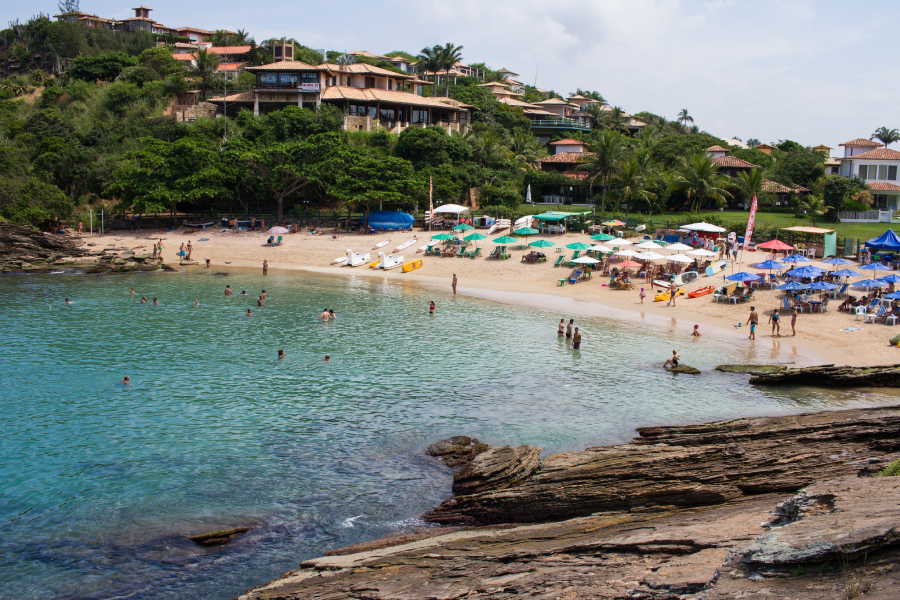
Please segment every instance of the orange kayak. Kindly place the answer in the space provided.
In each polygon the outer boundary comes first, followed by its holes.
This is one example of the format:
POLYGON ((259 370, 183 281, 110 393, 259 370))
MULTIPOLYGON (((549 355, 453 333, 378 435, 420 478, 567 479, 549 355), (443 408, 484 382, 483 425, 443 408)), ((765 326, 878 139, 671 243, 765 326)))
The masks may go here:
POLYGON ((688 296, 690 298, 695 298, 703 296, 715 292, 715 286, 705 286, 707 287, 700 288, 689 293, 688 296))

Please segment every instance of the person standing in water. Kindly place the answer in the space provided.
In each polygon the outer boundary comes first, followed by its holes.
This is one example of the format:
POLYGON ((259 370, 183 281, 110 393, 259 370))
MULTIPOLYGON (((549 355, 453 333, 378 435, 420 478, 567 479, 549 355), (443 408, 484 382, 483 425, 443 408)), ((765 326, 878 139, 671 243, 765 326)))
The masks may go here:
POLYGON ((206 263, 206 268, 209 269, 211 264, 211 262, 209 258, 207 258, 205 259, 206 263))
POLYGON ((153 301, 153 306, 159 306, 159 303, 157 298, 155 297, 153 301))
POLYGON ((323 362, 331 362, 330 355, 325 355, 323 362))
POLYGON ((561 317, 558 327, 558 337, 563 337, 565 334, 565 319, 561 317))
POLYGON ((247 317, 252 317, 252 311, 248 307, 247 312, 245 315, 247 317))
POLYGON ((751 306, 751 312, 748 318, 748 321, 750 325, 750 334, 748 339, 755 340, 755 330, 758 323, 758 315, 756 311, 755 306, 751 306))
POLYGON ((429 314, 433 315, 435 311, 436 306, 434 301, 430 301, 429 304, 429 314))
POLYGON ((135 292, 133 288, 130 288, 130 295, 135 295, 135 292))
POLYGON ((572 336, 574 324, 574 319, 570 319, 570 320, 566 327, 566 333, 565 335, 567 339, 570 339, 572 336))
POLYGON ((318 315, 322 320, 324 322, 328 322, 330 315, 328 312, 327 308, 323 308, 323 312, 318 315))
POLYGON ((224 291, 224 295, 232 295, 232 291, 230 287, 230 284, 228 284, 225 289, 224 291))
POLYGON ((141 304, 145 304, 147 303, 147 299, 146 297, 142 297, 141 302, 141 304))
POLYGON ((778 309, 774 309, 769 319, 769 323, 771 323, 772 327, 772 336, 775 337, 775 336, 780 337, 780 331, 779 316, 778 309))
POLYGON ((268 264, 267 260, 264 260, 263 267, 263 275, 266 276, 268 271, 268 264))
POLYGON ((573 350, 576 350, 580 349, 581 340, 582 336, 579 332, 578 326, 574 329, 573 340, 573 350))
POLYGON ((266 300, 267 298, 267 294, 265 290, 261 290, 261 296, 263 300, 266 300))
POLYGON ((278 352, 278 359, 284 359, 285 357, 285 353, 283 349, 279 349, 278 352))
POLYGON ((328 312, 331 319, 334 320, 336 319, 336 316, 333 309, 328 309, 328 312))
POLYGON ((452 284, 451 284, 454 295, 456 295, 457 281, 457 275, 453 274, 452 284))
POLYGON ((261 307, 264 304, 262 296, 259 296, 257 300, 257 305, 261 307))
POLYGON ((644 288, 642 287, 641 287, 639 296, 640 298, 640 302, 642 305, 644 304, 645 292, 644 288))
POLYGON ((675 301, 678 289, 678 287, 674 280, 672 281, 670 289, 670 296, 669 301, 666 306, 675 306, 675 301))
POLYGON ((792 307, 791 316, 791 324, 792 336, 796 336, 795 326, 797 318, 797 311, 796 307, 792 307))
POLYGON ((199 299, 195 299, 195 307, 199 307, 199 299))

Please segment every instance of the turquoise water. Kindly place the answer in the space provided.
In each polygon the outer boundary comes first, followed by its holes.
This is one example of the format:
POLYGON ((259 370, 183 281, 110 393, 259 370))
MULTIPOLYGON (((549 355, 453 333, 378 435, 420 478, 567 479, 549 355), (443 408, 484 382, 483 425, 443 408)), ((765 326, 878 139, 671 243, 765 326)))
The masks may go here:
POLYGON ((326 551, 417 525, 417 517, 450 495, 451 473, 422 454, 429 442, 464 433, 494 444, 531 443, 552 452, 629 439, 635 426, 867 405, 895 399, 881 394, 844 393, 825 389, 764 390, 748 387, 743 377, 709 373, 699 379, 662 373, 658 366, 676 346, 701 370, 742 357, 743 347, 706 338, 692 341, 639 324, 576 318, 585 335, 581 352, 574 352, 555 335, 559 315, 365 278, 259 273, 232 269, 226 278, 206 272, 107 276, 69 274, 0 277, 0 325, 5 343, 0 395, 0 598, 226 598, 273 578, 326 551), (226 547, 202 550, 184 539, 185 534, 248 523, 255 529, 226 547), (324 307, 336 309, 338 321, 325 324, 314 317, 324 307), (257 309, 255 298, 264 287, 270 295, 266 305, 257 309), (225 283, 251 295, 224 297, 225 283), (159 298, 161 306, 140 305, 140 295, 159 298), (426 309, 430 298, 438 303, 434 317, 426 309), (132 379, 129 387, 116 384, 127 373, 132 379), (279 347, 286 351, 286 360, 275 359, 279 347))

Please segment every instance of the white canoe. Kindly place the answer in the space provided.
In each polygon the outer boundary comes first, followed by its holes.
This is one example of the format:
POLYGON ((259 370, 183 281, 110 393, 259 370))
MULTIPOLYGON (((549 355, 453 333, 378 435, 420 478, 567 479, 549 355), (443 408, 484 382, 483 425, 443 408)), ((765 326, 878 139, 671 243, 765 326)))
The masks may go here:
POLYGON ((530 215, 517 219, 514 225, 513 230, 515 230, 526 227, 532 227, 533 223, 534 217, 530 215))
POLYGON ((416 237, 415 237, 400 245, 394 249, 394 252, 399 252, 411 246, 417 241, 418 241, 416 237))
POLYGON ((381 248, 385 246, 390 243, 391 239, 387 239, 374 245, 372 249, 376 249, 381 248))

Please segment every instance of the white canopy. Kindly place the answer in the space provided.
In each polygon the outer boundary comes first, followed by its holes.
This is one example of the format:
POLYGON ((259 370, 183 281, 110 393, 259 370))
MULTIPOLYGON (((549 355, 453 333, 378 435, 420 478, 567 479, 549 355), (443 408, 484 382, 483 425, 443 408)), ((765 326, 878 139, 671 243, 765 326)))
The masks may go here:
POLYGON ((726 231, 726 229, 721 227, 716 226, 705 222, 701 222, 683 226, 679 228, 684 230, 693 231, 713 233, 721 233, 726 231))
POLYGON ((716 253, 702 248, 688 252, 687 253, 688 255, 704 257, 708 257, 715 256, 716 253))
POLYGON ((635 257, 639 256, 639 253, 631 249, 627 249, 615 253, 615 256, 624 257, 635 257))
POLYGON ((665 248, 668 250, 680 251, 687 250, 691 250, 692 248, 691 246, 680 243, 673 243, 666 246, 665 248))
POLYGON ((640 254, 636 257, 642 260, 656 260, 664 258, 664 256, 652 251, 646 251, 640 254))
POLYGON ((468 212, 469 208, 454 204, 446 204, 434 209, 434 213, 442 213, 459 214, 464 212, 468 212))
POLYGON ((661 246, 650 240, 645 241, 640 243, 636 245, 637 248, 654 250, 660 248, 661 246))
POLYGON ((588 256, 582 256, 570 262, 584 264, 595 264, 599 262, 598 260, 588 256))
POLYGON ((608 247, 601 244, 596 245, 589 248, 589 251, 594 251, 604 253, 612 253, 612 249, 608 248, 608 247))
POLYGON ((617 239, 615 240, 608 240, 606 243, 612 246, 622 246, 629 245, 633 244, 633 242, 625 239, 617 239))
POLYGON ((672 262, 687 263, 692 263, 693 259, 689 258, 689 257, 678 254, 668 257, 668 261, 672 262))

